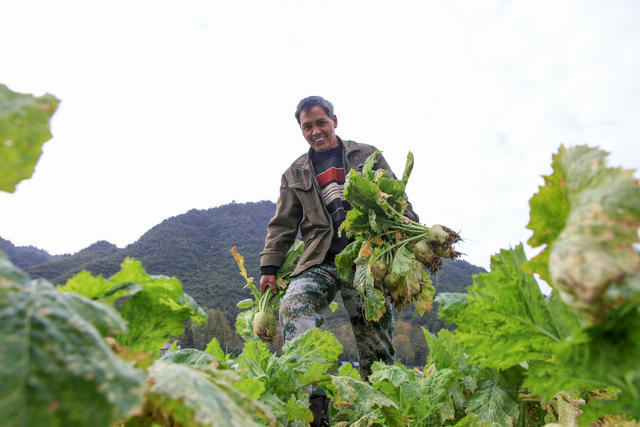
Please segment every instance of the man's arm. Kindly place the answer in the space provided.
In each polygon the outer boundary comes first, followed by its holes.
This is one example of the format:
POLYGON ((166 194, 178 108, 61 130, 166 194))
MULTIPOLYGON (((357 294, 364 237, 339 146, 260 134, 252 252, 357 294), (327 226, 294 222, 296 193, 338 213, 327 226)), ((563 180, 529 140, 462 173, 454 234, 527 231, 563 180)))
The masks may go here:
POLYGON ((289 187, 286 179, 283 174, 281 181, 280 194, 276 206, 276 211, 274 216, 270 221, 267 228, 267 236, 265 240, 265 246, 260 255, 261 270, 268 270, 263 271, 260 283, 261 293, 264 293, 268 286, 274 294, 277 292, 275 281, 275 273, 286 257, 287 252, 295 240, 302 217, 302 207, 299 201, 293 192, 289 187))

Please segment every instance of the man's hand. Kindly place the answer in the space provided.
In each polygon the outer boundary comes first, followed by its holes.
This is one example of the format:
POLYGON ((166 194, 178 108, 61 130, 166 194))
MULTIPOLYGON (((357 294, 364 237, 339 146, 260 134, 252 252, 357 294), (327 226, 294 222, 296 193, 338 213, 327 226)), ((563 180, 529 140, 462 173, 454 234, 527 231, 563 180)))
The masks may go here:
POLYGON ((269 289, 270 288, 273 294, 277 294, 276 280, 276 276, 274 275, 262 275, 260 282, 260 290, 261 294, 264 294, 268 286, 269 289))

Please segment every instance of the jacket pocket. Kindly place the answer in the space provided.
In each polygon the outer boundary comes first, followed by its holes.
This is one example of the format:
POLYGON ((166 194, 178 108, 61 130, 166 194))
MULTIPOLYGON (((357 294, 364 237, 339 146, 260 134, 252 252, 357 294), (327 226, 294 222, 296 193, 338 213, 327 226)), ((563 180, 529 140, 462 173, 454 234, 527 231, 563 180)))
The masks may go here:
POLYGON ((303 208, 303 212, 308 218, 311 212, 317 210, 319 206, 318 202, 319 196, 314 187, 312 178, 308 175, 304 175, 289 183, 289 187, 294 191, 303 208))

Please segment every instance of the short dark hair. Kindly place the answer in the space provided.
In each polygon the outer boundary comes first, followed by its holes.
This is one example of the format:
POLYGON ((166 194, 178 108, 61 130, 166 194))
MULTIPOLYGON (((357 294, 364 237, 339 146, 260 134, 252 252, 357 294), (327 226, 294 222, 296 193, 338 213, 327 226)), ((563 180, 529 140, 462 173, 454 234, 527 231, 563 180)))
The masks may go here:
POLYGON ((319 96, 310 96, 303 99, 298 103, 295 114, 295 117, 299 125, 300 123, 300 114, 303 112, 308 112, 311 108, 315 106, 319 106, 323 108, 323 109, 329 117, 329 118, 333 119, 334 115, 333 110, 333 105, 327 100, 319 96))

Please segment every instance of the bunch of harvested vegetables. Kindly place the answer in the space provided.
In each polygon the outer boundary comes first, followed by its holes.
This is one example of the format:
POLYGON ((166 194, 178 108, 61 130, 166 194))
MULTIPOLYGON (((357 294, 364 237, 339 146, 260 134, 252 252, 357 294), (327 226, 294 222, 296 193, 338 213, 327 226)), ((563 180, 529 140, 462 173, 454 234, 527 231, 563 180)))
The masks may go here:
POLYGON ((246 271, 244 267, 244 257, 235 251, 235 246, 230 250, 238 265, 241 274, 246 280, 245 288, 250 288, 253 298, 244 299, 237 303, 237 307, 243 309, 250 309, 248 315, 252 317, 251 324, 251 330, 253 334, 258 336, 264 342, 271 343, 276 335, 276 321, 275 312, 279 305, 280 299, 283 295, 290 281, 290 275, 293 271, 298 260, 304 248, 304 243, 297 239, 287 253, 285 260, 276 273, 276 283, 278 291, 276 296, 268 289, 262 296, 259 290, 253 282, 253 277, 247 277, 246 271))
POLYGON ((413 302, 416 308, 421 314, 431 309, 435 289, 425 268, 433 274, 441 267, 443 258, 458 258, 461 254, 453 249, 453 245, 461 240, 460 236, 449 228, 439 225, 428 227, 411 220, 403 215, 408 205, 405 190, 414 162, 412 152, 408 153, 405 169, 401 180, 394 179, 386 169, 374 170, 375 159, 381 152, 376 150, 366 161, 361 173, 352 169, 346 178, 344 196, 352 207, 340 228, 340 232, 346 232, 348 238, 355 239, 336 258, 338 273, 344 280, 353 280, 354 285, 364 300, 366 318, 371 321, 378 321, 386 310, 384 293, 388 292, 392 304, 399 310, 413 302))

